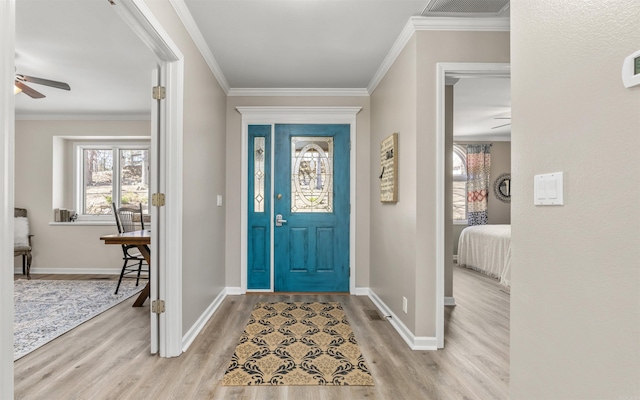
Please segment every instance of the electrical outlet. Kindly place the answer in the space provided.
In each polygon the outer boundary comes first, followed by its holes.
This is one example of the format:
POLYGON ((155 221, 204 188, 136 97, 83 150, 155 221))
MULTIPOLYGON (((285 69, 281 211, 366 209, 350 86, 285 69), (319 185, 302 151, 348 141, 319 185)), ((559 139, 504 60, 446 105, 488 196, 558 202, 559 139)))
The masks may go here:
POLYGON ((405 314, 409 311, 407 311, 408 307, 408 302, 406 297, 403 297, 403 311, 405 314))

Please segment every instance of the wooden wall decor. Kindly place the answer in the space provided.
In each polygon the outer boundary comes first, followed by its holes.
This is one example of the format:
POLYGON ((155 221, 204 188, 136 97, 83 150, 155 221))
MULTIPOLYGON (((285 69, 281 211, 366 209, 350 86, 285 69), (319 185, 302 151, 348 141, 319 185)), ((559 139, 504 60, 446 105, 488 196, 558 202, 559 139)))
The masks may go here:
POLYGON ((380 181, 380 202, 398 202, 398 134, 394 133, 381 142, 380 161, 381 166, 380 181))

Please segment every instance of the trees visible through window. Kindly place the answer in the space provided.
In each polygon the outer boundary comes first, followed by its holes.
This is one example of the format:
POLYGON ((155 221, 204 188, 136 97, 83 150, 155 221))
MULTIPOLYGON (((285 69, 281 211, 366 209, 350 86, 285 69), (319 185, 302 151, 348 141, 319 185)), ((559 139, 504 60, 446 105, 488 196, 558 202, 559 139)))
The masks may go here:
POLYGON ((81 178, 81 183, 78 187, 78 206, 81 216, 91 216, 110 215, 112 211, 112 201, 118 207, 130 204, 137 208, 139 203, 143 205, 143 212, 148 213, 150 152, 148 145, 136 146, 128 145, 90 146, 78 146, 78 152, 81 156, 78 173, 81 178))
POLYGON ((467 179, 466 156, 466 151, 464 147, 459 145, 454 144, 453 155, 453 220, 461 222, 466 221, 467 217, 467 209, 466 204, 467 196, 466 183, 467 179))

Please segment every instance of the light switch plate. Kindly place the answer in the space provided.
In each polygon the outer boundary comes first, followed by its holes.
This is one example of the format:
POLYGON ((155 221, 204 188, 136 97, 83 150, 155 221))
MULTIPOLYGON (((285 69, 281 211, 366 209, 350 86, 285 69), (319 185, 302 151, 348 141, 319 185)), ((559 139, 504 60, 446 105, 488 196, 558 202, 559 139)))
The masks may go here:
POLYGON ((217 195, 217 206, 220 207, 222 206, 222 195, 217 195))
POLYGON ((534 205, 563 205, 563 172, 556 172, 547 174, 535 175, 534 180, 534 205))

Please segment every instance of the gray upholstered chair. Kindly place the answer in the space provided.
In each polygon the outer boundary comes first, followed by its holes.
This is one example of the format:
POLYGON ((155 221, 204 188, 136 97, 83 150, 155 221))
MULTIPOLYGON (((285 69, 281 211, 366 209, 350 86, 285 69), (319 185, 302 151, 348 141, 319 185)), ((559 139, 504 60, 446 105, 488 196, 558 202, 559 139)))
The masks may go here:
POLYGON ((27 215, 27 210, 23 208, 14 208, 14 257, 18 256, 22 256, 23 274, 26 274, 28 279, 31 279, 30 275, 30 271, 32 260, 31 249, 32 251, 32 234, 30 234, 29 223, 27 215))

